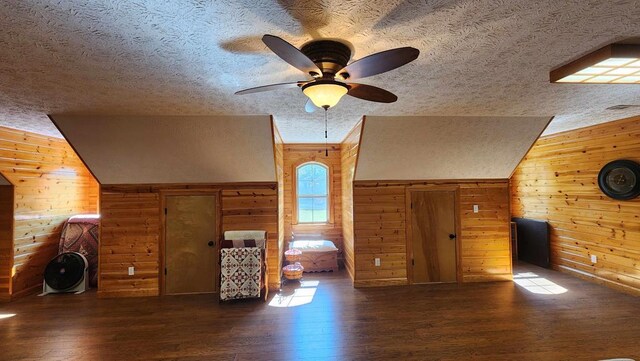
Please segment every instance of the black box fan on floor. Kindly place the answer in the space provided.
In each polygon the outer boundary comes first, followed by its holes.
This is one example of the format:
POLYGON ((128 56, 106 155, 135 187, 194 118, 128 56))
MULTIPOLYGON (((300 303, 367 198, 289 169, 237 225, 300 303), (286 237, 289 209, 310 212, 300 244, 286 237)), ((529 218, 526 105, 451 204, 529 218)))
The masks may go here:
POLYGON ((43 290, 41 296, 50 293, 68 293, 73 292, 77 294, 83 293, 88 287, 89 278, 88 275, 88 261, 82 254, 75 252, 66 252, 58 255, 51 260, 47 265, 44 273, 43 290))

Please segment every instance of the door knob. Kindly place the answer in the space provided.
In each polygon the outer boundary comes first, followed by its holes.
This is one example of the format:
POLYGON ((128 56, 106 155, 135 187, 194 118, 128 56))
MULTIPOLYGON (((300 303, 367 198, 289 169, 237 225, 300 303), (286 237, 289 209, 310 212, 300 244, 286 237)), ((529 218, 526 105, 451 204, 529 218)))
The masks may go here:
POLYGON ((213 247, 215 244, 215 242, 211 240, 208 242, 208 246, 213 247))
POLYGON ((454 234, 449 234, 449 239, 454 240, 452 239, 456 239, 456 235, 454 234))

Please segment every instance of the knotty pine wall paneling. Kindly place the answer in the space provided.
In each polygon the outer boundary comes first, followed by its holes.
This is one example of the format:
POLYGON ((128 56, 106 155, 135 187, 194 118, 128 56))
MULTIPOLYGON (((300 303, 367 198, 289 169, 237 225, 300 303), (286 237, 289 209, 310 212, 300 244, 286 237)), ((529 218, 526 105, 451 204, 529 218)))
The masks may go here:
POLYGON ((312 235, 333 241, 339 250, 339 254, 343 253, 342 236, 342 172, 340 144, 330 144, 326 147, 322 144, 284 144, 284 197, 285 243, 289 242, 293 233, 296 239, 304 239, 306 235, 312 235), (330 209, 330 221, 326 224, 298 224, 295 212, 295 175, 297 166, 308 162, 316 162, 321 163, 329 167, 331 180, 329 190, 331 202, 330 209), (327 156, 324 149, 328 149, 328 156, 327 156))
MULTIPOLYGON (((23 131, 0 127, 0 172, 13 186, 13 215, 12 260, 13 266, 8 269, 11 278, 10 299, 33 293, 41 287, 43 271, 48 261, 57 254, 60 235, 63 225, 67 218, 73 215, 85 213, 96 213, 98 209, 98 184, 71 147, 65 140, 23 131)), ((3 277, 7 271, 6 267, 2 267, 3 277)))
POLYGON ((13 199, 14 195, 14 190, 12 185, 0 185, 0 302, 5 301, 9 301, 11 297, 11 279, 13 263, 13 222, 14 216, 13 207, 14 203, 13 199))
POLYGON ((361 183, 355 180, 353 190, 354 265, 354 283, 355 287, 386 285, 407 284, 406 255, 407 246, 405 221, 406 217, 405 206, 405 197, 406 185, 401 183, 397 184, 386 183, 382 184, 372 183, 361 183), (374 258, 381 258, 381 265, 376 267, 374 263, 374 258))
POLYGON ((160 291, 160 266, 161 262, 160 245, 162 241, 161 198, 161 191, 217 191, 220 196, 221 231, 220 236, 227 230, 266 230, 268 234, 267 257, 270 288, 275 289, 279 288, 280 267, 277 260, 280 256, 278 221, 278 184, 273 182, 237 183, 190 185, 102 185, 101 192, 102 224, 100 250, 100 280, 99 297, 125 297, 158 295, 160 291), (127 270, 129 266, 134 266, 136 270, 135 276, 129 276, 127 270))
POLYGON ((342 224, 343 246, 343 256, 345 267, 352 280, 354 279, 355 269, 354 238, 354 224, 353 219, 354 215, 353 208, 353 181, 357 164, 358 152, 361 136, 363 122, 361 121, 354 127, 341 143, 341 163, 342 177, 341 181, 342 191, 342 224))
POLYGON ((101 215, 101 227, 99 253, 99 284, 98 295, 104 297, 143 296, 158 295, 159 289, 159 246, 161 230, 160 218, 161 214, 160 195, 150 187, 146 188, 131 186, 123 186, 111 187, 103 185, 101 189, 100 203, 101 215), (128 276, 128 269, 131 265, 136 268, 134 276, 128 276))
POLYGON ((512 266, 510 232, 509 187, 508 179, 499 181, 484 181, 464 183, 459 184, 460 199, 459 212, 461 227, 461 246, 462 274, 463 282, 512 280, 512 266), (479 212, 474 214, 473 209, 474 204, 479 206, 479 212))
POLYGON ((630 293, 640 294, 640 198, 626 201, 615 200, 607 197, 598 189, 597 178, 600 169, 608 162, 619 159, 629 159, 640 163, 640 116, 542 137, 538 140, 511 177, 511 208, 513 216, 544 220, 550 223, 551 258, 552 268, 630 293), (591 262, 591 255, 597 256, 597 262, 591 262))
MULTIPOLYGON (((285 192, 284 191, 284 146, 282 137, 274 122, 273 124, 274 152, 276 172, 276 177, 278 189, 278 249, 279 251, 277 263, 279 267, 283 267, 283 260, 285 248, 284 240, 285 236, 284 199, 285 192)), ((278 277, 278 288, 279 286, 281 277, 278 277)), ((273 283, 276 281, 272 280, 270 281, 273 283)), ((281 273, 281 268, 279 272, 281 273)))
POLYGON ((512 273, 510 241, 509 193, 508 180, 483 180, 479 181, 355 181, 353 191, 355 275, 354 283, 355 287, 407 284, 406 190, 411 187, 425 188, 443 186, 457 186, 459 194, 458 217, 460 225, 459 243, 461 247, 459 257, 462 282, 510 280, 512 273), (381 258, 381 264, 378 268, 374 264, 374 258, 381 258), (479 213, 473 213, 473 204, 479 205, 479 213))

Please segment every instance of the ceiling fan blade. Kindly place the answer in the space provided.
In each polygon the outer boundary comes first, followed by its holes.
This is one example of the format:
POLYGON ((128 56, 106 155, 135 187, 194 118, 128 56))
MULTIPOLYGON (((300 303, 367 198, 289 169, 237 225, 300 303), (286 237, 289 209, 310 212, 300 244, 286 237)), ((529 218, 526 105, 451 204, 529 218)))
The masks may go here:
POLYGON ((416 59, 419 55, 419 50, 411 47, 403 47, 388 50, 370 55, 356 61, 348 65, 339 72, 338 76, 342 76, 343 79, 359 79, 383 73, 400 67, 416 59), (346 75, 341 75, 348 72, 348 76, 345 78, 346 75))
POLYGON ((291 88, 297 88, 307 83, 303 81, 297 81, 299 82, 283 83, 273 84, 262 86, 246 89, 238 91, 234 94, 239 95, 269 91, 273 90, 291 88))
POLYGON ((262 36, 262 41, 277 55, 291 65, 302 71, 306 74, 313 75, 312 72, 318 75, 322 75, 322 71, 303 53, 297 48, 281 38, 269 34, 262 36))
POLYGON ((393 103, 398 99, 396 95, 384 89, 369 85, 353 83, 348 83, 350 88, 347 94, 354 97, 365 100, 383 103, 393 103))
POLYGON ((313 113, 316 109, 316 107, 311 100, 312 99, 308 99, 308 100, 305 105, 305 111, 308 113, 313 113))

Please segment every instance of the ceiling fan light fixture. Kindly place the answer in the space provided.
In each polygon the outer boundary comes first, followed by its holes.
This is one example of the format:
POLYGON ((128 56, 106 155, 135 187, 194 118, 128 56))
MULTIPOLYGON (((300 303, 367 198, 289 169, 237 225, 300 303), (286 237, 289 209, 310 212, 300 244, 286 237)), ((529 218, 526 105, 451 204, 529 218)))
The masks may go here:
POLYGON ((550 72, 550 80, 552 83, 607 84, 636 84, 640 83, 640 44, 610 44, 556 69, 550 72))
POLYGON ((359 79, 387 72, 412 62, 419 56, 420 50, 410 47, 403 47, 391 49, 369 55, 348 64, 351 54, 351 48, 340 41, 325 39, 311 41, 299 49, 283 39, 273 35, 265 34, 262 39, 266 46, 274 52, 277 56, 313 79, 309 79, 300 81, 267 85, 240 90, 234 93, 240 95, 287 88, 301 88, 304 94, 309 98, 305 105, 305 111, 311 113, 318 107, 327 109, 336 105, 345 94, 360 99, 380 103, 393 103, 398 99, 396 95, 384 89, 365 84, 353 83, 346 83, 346 79, 359 79))
POLYGON ((349 87, 345 84, 340 82, 328 80, 325 81, 321 80, 304 85, 302 88, 303 93, 318 107, 327 108, 335 106, 345 94, 349 91, 349 87))

